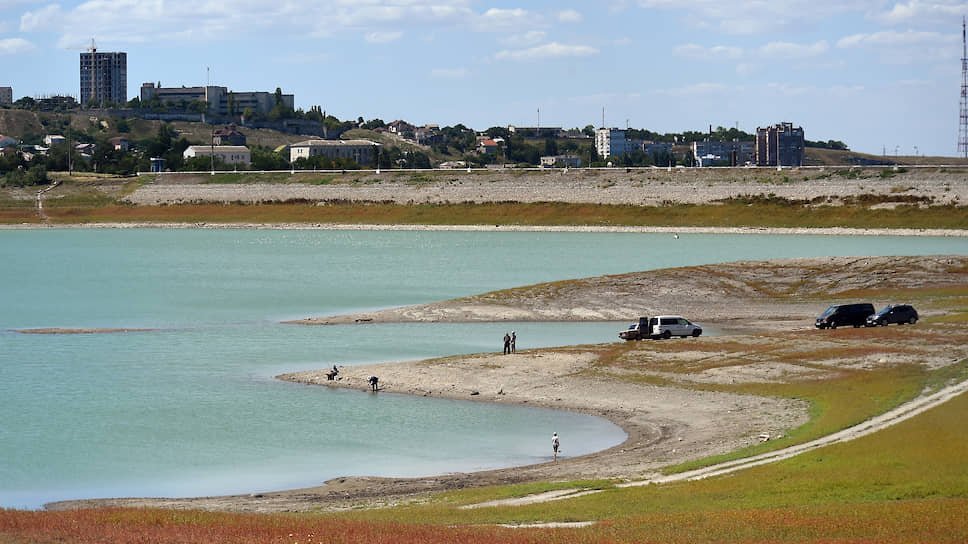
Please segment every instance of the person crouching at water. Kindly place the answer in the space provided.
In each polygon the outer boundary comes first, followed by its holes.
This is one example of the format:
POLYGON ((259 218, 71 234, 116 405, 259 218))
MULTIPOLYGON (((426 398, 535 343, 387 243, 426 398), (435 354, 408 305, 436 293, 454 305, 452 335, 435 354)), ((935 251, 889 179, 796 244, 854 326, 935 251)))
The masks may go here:
POLYGON ((379 380, 377 376, 371 376, 368 381, 371 387, 371 391, 375 392, 379 390, 378 384, 378 380, 379 380))

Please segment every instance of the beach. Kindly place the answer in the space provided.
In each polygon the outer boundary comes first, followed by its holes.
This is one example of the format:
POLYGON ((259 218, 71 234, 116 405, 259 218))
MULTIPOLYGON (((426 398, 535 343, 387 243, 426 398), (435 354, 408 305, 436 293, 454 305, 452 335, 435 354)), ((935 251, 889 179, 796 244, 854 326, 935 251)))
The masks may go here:
MULTIPOLYGON (((812 326, 820 302, 813 296, 821 288, 827 301, 850 300, 851 293, 873 288, 900 291, 914 287, 948 288, 968 283, 968 256, 829 258, 723 264, 627 274, 536 285, 440 303, 345 316, 309 316, 297 324, 356 323, 361 327, 380 321, 515 320, 569 320, 610 319, 623 313, 625 320, 676 303, 684 315, 704 315, 703 324, 720 330, 719 336, 529 350, 523 337, 518 339, 519 352, 503 356, 496 338, 494 352, 421 361, 342 367, 337 380, 327 380, 326 369, 278 376, 284 380, 365 391, 369 375, 379 376, 382 394, 406 394, 555 408, 602 416, 620 425, 629 436, 624 444, 579 458, 568 456, 568 429, 547 429, 549 453, 552 431, 561 435, 562 455, 557 462, 472 473, 434 475, 421 478, 340 477, 314 488, 237 496, 176 499, 104 499, 54 504, 52 508, 101 505, 146 506, 264 512, 350 509, 424 500, 427 493, 459 488, 536 481, 603 479, 635 482, 653 478, 663 466, 728 452, 766 440, 776 440, 808 420, 807 403, 794 399, 756 396, 720 390, 715 386, 749 383, 780 383, 852 369, 874 369, 908 362, 940 368, 968 357, 968 336, 957 324, 821 331, 812 326), (628 303, 629 292, 653 292, 652 306, 628 303), (838 349, 850 356, 818 358, 816 354, 838 349)), ((943 309, 922 307, 923 316, 943 317, 943 309)), ((891 301, 874 299, 876 306, 891 301)))

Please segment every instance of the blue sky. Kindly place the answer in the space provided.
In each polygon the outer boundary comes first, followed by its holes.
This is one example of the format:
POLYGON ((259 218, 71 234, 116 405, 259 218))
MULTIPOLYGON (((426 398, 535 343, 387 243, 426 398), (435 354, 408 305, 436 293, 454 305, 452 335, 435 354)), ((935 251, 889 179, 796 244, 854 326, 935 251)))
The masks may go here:
POLYGON ((99 0, 81 1, 1 0, 0 5, 0 85, 12 85, 15 97, 79 93, 78 56, 94 37, 100 50, 128 52, 128 98, 137 96, 142 81, 172 86, 205 84, 208 67, 211 83, 238 91, 282 89, 295 95, 296 107, 318 106, 342 119, 359 117, 450 125, 461 123, 479 130, 492 126, 537 124, 562 127, 600 125, 604 108, 606 125, 674 132, 732 125, 751 133, 757 127, 788 120, 804 127, 808 140, 843 139, 852 149, 879 154, 956 155, 961 77, 961 24, 968 2, 941 0, 761 0, 742 2, 723 0, 635 0, 499 2, 464 0, 231 0, 99 0))

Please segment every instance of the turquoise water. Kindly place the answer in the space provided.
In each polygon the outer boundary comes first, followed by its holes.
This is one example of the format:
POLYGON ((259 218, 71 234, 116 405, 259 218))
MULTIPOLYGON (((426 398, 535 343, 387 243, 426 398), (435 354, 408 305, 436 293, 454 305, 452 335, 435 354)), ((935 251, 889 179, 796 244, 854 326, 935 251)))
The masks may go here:
POLYGON ((604 233, 394 232, 245 230, 45 230, 0 230, 0 455, 0 506, 34 508, 53 500, 110 496, 182 496, 253 492, 313 485, 339 475, 411 476, 511 466, 548 460, 550 432, 560 432, 567 455, 580 455, 619 444, 626 435, 607 420, 547 410, 327 389, 280 382, 271 377, 285 371, 498 350, 504 330, 516 329, 520 348, 613 341, 621 323, 420 324, 306 327, 278 324, 281 319, 340 313, 431 301, 542 281, 721 261, 823 255, 968 254, 968 241, 962 238, 688 235, 604 233), (145 332, 83 335, 23 335, 11 330, 37 327, 132 327, 157 329, 145 332))

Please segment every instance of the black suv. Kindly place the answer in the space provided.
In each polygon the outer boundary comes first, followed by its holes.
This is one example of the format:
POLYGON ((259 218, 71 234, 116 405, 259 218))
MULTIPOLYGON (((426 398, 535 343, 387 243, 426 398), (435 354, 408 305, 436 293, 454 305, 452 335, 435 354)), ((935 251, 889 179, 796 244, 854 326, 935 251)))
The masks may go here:
POLYGON ((868 317, 866 321, 867 326, 887 325, 892 323, 901 324, 915 324, 919 318, 917 311, 910 305, 900 304, 898 305, 888 305, 876 313, 868 317))
POLYGON ((828 328, 837 328, 838 326, 849 325, 856 327, 866 325, 868 317, 875 313, 873 305, 869 303, 858 303, 854 304, 833 305, 827 308, 816 320, 816 327, 821 329, 828 328))

